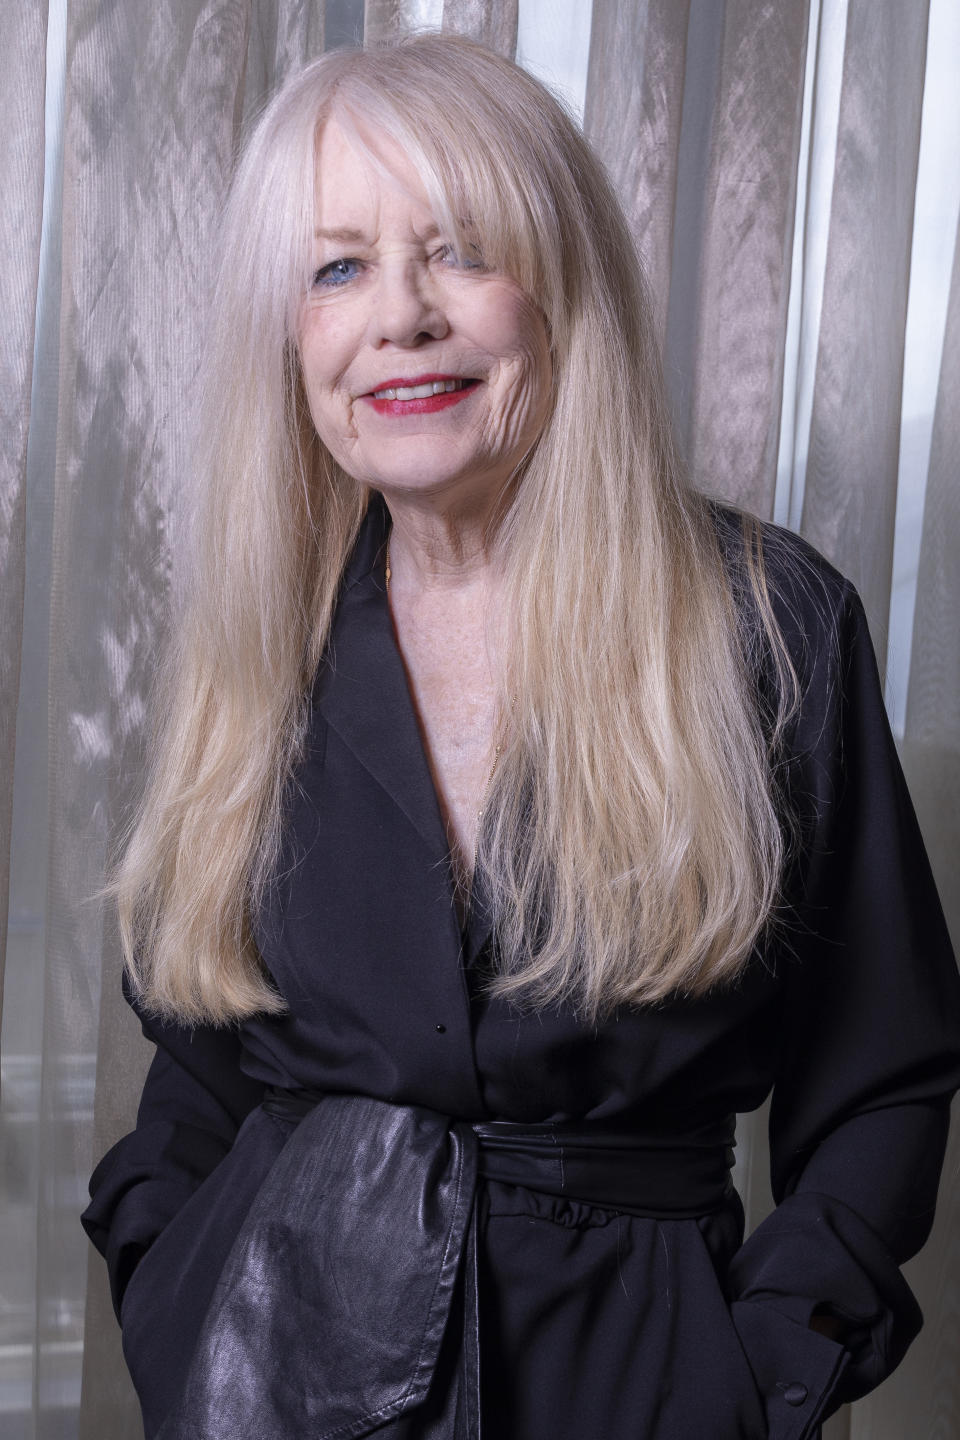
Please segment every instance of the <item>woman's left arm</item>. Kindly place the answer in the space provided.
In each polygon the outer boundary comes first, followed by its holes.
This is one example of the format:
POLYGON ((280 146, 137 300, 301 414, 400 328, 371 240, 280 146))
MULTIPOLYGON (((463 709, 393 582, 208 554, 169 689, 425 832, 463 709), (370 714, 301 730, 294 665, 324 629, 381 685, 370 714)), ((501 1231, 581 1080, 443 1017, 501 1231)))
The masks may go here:
POLYGON ((772 1182, 777 1208, 746 1241, 733 1260, 729 1274, 733 1317, 768 1405, 772 1434, 802 1440, 827 1412, 873 1388, 896 1367, 923 1320, 899 1267, 929 1236, 948 1131, 950 1096, 960 1084, 960 981, 928 863, 888 726, 865 617, 854 587, 841 584, 830 633, 808 640, 808 673, 794 751, 794 794, 808 815, 795 925, 777 955, 784 980, 783 1039, 770 1116, 772 1182))

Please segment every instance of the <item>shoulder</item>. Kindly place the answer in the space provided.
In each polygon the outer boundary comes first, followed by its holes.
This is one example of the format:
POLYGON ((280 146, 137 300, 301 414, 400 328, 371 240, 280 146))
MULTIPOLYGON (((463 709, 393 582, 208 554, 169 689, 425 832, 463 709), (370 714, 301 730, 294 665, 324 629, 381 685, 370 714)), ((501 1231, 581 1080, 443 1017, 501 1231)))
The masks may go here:
POLYGON ((763 566, 772 598, 796 609, 811 605, 820 613, 836 614, 846 609, 856 592, 852 583, 803 537, 779 525, 758 518, 729 504, 708 500, 707 508, 713 522, 724 563, 731 576, 746 574, 751 558, 758 558, 763 566))
POLYGON ((803 538, 770 522, 762 522, 736 508, 710 501, 708 505, 729 585, 744 654, 756 688, 756 696, 765 728, 779 715, 784 719, 780 752, 784 762, 816 763, 820 779, 808 775, 802 783, 816 791, 828 770, 839 776, 845 765, 844 730, 865 724, 879 733, 886 724, 882 688, 866 616, 856 587, 803 538))
POLYGON ((759 519, 731 505, 710 500, 706 503, 715 529, 721 557, 735 601, 743 619, 756 622, 757 594, 765 591, 788 653, 801 675, 837 661, 857 634, 866 634, 862 608, 855 586, 801 536, 773 523, 759 519))

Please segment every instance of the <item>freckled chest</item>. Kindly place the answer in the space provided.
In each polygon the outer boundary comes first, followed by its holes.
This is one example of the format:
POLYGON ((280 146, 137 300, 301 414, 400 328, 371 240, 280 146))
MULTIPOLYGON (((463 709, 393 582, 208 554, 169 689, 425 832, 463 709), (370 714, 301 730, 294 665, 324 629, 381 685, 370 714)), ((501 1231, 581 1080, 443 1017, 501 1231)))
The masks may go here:
POLYGON ((496 701, 493 660, 483 614, 468 598, 429 595, 414 602, 393 601, 394 626, 408 676, 428 760, 446 828, 457 879, 467 887, 472 873, 478 822, 495 755, 496 701))

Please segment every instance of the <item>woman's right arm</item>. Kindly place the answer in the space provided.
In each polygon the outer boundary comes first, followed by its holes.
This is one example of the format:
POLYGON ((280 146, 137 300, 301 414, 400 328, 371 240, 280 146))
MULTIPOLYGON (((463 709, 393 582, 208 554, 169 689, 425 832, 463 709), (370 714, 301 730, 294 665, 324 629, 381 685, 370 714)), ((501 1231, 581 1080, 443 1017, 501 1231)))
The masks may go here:
MULTIPOLYGON (((158 1047, 145 1082, 135 1129, 116 1143, 98 1164, 90 1180, 91 1203, 81 1219, 90 1239, 107 1260, 113 1303, 118 1316, 124 1293, 139 1260, 229 1151, 244 1119, 263 1098, 263 1083, 251 1079, 240 1070, 241 1043, 236 1029, 205 1027, 190 1029, 141 1017, 144 1035, 158 1047)), ((127 1000, 133 1004, 125 982, 127 1000)))

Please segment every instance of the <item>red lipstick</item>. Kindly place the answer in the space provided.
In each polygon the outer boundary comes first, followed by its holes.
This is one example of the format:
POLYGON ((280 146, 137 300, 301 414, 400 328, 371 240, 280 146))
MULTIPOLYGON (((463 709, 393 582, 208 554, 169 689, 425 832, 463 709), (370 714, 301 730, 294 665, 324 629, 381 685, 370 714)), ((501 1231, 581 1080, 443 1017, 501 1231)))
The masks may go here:
POLYGON ((395 416, 431 413, 448 408, 462 400, 477 384, 476 379, 437 373, 385 380, 377 385, 376 389, 361 397, 369 402, 378 414, 395 416), (383 395, 385 391, 411 390, 429 386, 452 385, 457 388, 440 390, 434 393, 402 399, 383 395))

